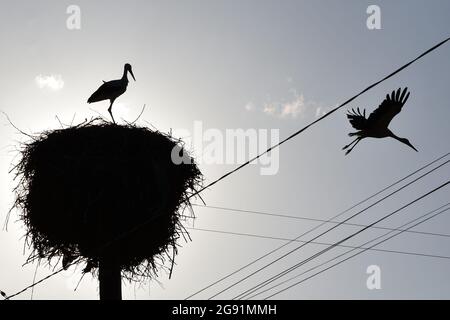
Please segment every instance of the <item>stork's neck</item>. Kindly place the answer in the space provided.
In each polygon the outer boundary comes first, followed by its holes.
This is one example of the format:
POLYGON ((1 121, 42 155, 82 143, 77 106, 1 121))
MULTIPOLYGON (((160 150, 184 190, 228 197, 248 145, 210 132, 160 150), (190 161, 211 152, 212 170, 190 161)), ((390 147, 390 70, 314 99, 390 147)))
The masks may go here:
POLYGON ((386 129, 388 133, 388 137, 389 136, 395 139, 399 139, 399 137, 394 134, 391 130, 387 129, 386 129))
POLYGON ((401 142, 403 142, 404 138, 399 137, 394 134, 393 132, 388 129, 389 133, 389 136, 401 142))
POLYGON ((128 72, 126 68, 124 68, 123 77, 122 75, 122 80, 129 82, 128 81, 127 74, 128 72))

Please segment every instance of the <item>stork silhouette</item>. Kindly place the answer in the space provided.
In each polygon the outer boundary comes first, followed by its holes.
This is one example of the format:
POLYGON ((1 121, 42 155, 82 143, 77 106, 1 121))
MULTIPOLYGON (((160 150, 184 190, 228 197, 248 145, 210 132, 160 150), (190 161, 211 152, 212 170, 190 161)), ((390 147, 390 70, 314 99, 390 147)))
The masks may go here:
POLYGON ((356 145, 363 139, 368 137, 379 138, 391 137, 407 145, 416 151, 418 151, 409 141, 408 139, 396 136, 392 131, 388 129, 389 124, 394 117, 399 113, 409 97, 410 93, 406 87, 402 92, 400 87, 397 91, 392 91, 391 95, 387 94, 386 97, 376 110, 375 110, 366 118, 365 108, 362 114, 358 107, 356 111, 353 109, 347 113, 347 116, 351 125, 359 131, 351 133, 349 133, 349 136, 357 136, 357 138, 347 145, 343 147, 343 151, 351 146, 353 146, 345 152, 346 155, 351 152, 356 145))
POLYGON ((129 82, 127 77, 128 71, 136 82, 130 63, 125 63, 124 68, 123 75, 121 79, 104 82, 89 98, 87 102, 90 103, 106 100, 110 100, 110 105, 108 109, 114 124, 115 122, 112 112, 112 106, 116 98, 123 94, 126 91, 128 83, 129 82))

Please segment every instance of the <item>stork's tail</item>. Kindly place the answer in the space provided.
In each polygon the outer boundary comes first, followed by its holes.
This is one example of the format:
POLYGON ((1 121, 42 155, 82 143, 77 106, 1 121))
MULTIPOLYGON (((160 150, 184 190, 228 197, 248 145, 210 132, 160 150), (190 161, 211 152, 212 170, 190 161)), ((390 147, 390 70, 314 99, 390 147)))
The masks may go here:
POLYGON ((353 137, 354 136, 358 136, 359 134, 359 132, 352 132, 348 134, 348 136, 353 137))

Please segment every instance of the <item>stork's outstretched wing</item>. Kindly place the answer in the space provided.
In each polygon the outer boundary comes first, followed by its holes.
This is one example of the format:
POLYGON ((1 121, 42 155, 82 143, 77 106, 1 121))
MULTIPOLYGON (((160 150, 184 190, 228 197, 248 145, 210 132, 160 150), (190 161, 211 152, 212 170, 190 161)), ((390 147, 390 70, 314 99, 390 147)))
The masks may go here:
POLYGON ((363 130, 367 128, 367 123, 368 119, 366 119, 365 113, 365 109, 364 109, 362 114, 359 108, 358 107, 356 112, 355 109, 353 109, 347 113, 347 118, 348 116, 349 121, 354 128, 358 130, 363 130))
POLYGON ((381 128, 383 127, 387 128, 392 119, 399 113, 409 97, 410 93, 407 87, 405 87, 402 92, 400 87, 397 91, 392 91, 391 95, 387 94, 385 99, 379 106, 379 107, 370 114, 367 120, 369 125, 372 126, 381 128))

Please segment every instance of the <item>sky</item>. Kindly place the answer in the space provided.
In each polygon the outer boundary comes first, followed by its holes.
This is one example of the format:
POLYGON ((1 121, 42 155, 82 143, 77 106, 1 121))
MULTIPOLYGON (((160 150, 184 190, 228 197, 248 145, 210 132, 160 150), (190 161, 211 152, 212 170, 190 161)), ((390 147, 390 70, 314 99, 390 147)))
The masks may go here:
MULTIPOLYGON (((19 158, 20 143, 28 140, 7 121, 6 114, 17 128, 28 133, 37 133, 71 123, 75 124, 99 114, 107 118, 108 101, 87 105, 86 100, 104 80, 120 79, 125 62, 132 64, 136 82, 130 81, 127 92, 117 99, 112 110, 119 121, 136 119, 145 105, 139 124, 173 132, 187 140, 208 183, 238 166, 237 161, 225 161, 227 155, 246 154, 242 149, 231 148, 226 133, 242 129, 257 134, 259 151, 301 128, 450 35, 450 2, 445 0, 419 1, 310 1, 290 0, 200 1, 7 1, 1 0, 0 21, 1 69, 0 122, 0 219, 3 225, 14 202, 14 173, 10 171, 19 158), (367 8, 376 4, 380 10, 380 29, 369 29, 367 8), (214 144, 219 155, 211 156, 211 145, 221 139, 223 144, 214 144), (72 19, 79 9, 79 25, 72 19)), ((201 194, 207 205, 326 220, 444 154, 449 151, 450 44, 446 44, 392 78, 379 85, 282 146, 263 162, 245 167, 201 194), (400 114, 394 118, 389 128, 399 136, 407 137, 419 153, 392 139, 365 139, 347 157, 341 149, 352 140, 347 134, 353 131, 344 113, 351 107, 366 108, 368 114, 377 107, 388 92, 407 85, 412 94, 400 114)), ((391 252, 370 250, 276 296, 281 299, 449 299, 450 211, 446 212, 412 229, 429 234, 406 232, 376 247, 391 252), (378 266, 380 288, 368 289, 368 266, 378 266)), ((242 233, 279 238, 295 238, 320 223, 312 221, 260 215, 195 206, 195 223, 186 223, 187 227, 235 233, 229 234, 190 229, 192 242, 181 242, 172 279, 163 270, 157 279, 139 283, 123 283, 123 299, 182 299, 276 248, 287 241, 238 235, 242 233)), ((7 228, 0 229, 0 290, 12 294, 32 283, 53 271, 47 266, 23 265, 29 253, 24 240, 25 231, 17 210, 12 210, 7 228)), ((21 294, 15 299, 98 299, 97 279, 87 274, 74 292, 81 275, 79 267, 65 271, 21 294)), ((359 224, 369 224, 447 181, 450 175, 447 164, 350 221, 359 224)), ((321 250, 324 245, 310 244, 217 297, 228 299, 321 250)), ((450 192, 447 186, 379 224, 384 227, 395 228, 448 202, 450 192)), ((354 226, 342 226, 317 240, 332 244, 359 229, 354 226)), ((194 296, 200 299, 208 298, 245 275, 249 270, 194 296)), ((371 228, 344 244, 357 246, 387 231, 371 228)), ((343 252, 346 248, 335 248, 295 272, 301 272, 343 252)), ((318 234, 318 230, 300 239, 307 240, 318 234)), ((367 206, 369 202, 348 213, 343 218, 367 206)))

